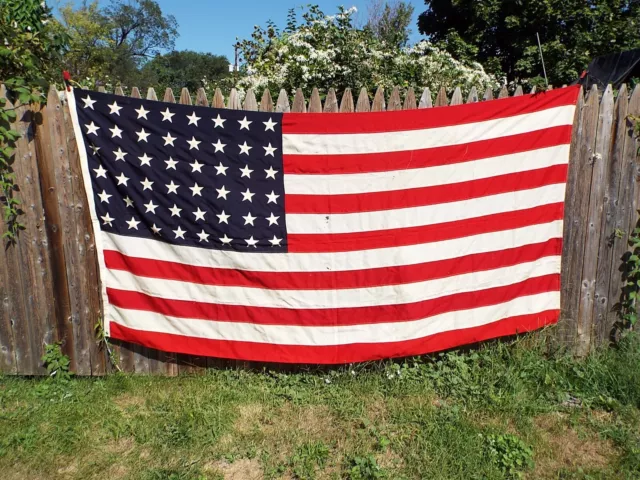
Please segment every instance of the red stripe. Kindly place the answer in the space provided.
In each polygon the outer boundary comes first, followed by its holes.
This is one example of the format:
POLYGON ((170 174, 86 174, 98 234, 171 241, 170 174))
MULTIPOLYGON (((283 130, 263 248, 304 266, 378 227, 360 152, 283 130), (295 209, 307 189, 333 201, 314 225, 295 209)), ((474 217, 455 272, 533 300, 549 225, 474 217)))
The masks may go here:
POLYGON ((553 184, 566 183, 568 165, 564 164, 528 171, 495 176, 471 181, 425 187, 391 191, 333 195, 310 195, 290 194, 286 195, 287 213, 330 213, 335 214, 390 210, 447 203, 536 188, 553 184))
POLYGON ((554 238, 545 242, 491 252, 468 255, 463 257, 429 262, 419 264, 345 271, 291 272, 268 272, 250 271, 222 268, 201 267, 172 262, 132 257, 108 249, 104 253, 106 267, 112 270, 123 270, 138 276, 210 285, 231 286, 286 290, 290 289, 309 290, 360 288, 411 283, 500 268, 533 261, 540 258, 561 254, 561 238, 554 238))
POLYGON ((486 340, 530 331, 558 322, 560 310, 549 310, 540 313, 518 316, 502 319, 483 326, 449 331, 410 341, 369 344, 355 344, 321 347, 293 345, 281 345, 246 342, 214 340, 136 330, 122 326, 114 322, 110 322, 110 337, 135 343, 159 350, 203 356, 266 362, 328 364, 337 364, 368 361, 390 358, 419 355, 486 340))
POLYGON ((563 218, 563 202, 559 202, 532 208, 431 225, 386 230, 335 234, 288 234, 288 249, 290 253, 330 252, 353 251, 394 247, 435 242, 499 231, 552 222, 563 218))
POLYGON ((346 308, 318 309, 293 309, 232 305, 179 300, 172 300, 136 292, 107 288, 107 294, 111 304, 124 309, 149 311, 180 318, 249 323, 267 325, 330 326, 336 326, 399 322, 426 318, 445 313, 499 304, 519 297, 560 290, 560 274, 550 274, 532 278, 515 284, 478 291, 459 293, 418 302, 404 304, 346 308))
POLYGON ((579 87, 574 86, 536 94, 502 99, 497 101, 466 104, 434 110, 411 110, 389 112, 322 114, 306 113, 287 113, 283 115, 282 128, 283 134, 326 134, 371 133, 416 130, 472 123, 536 112, 555 107, 576 104, 579 87))
POLYGON ((359 154, 331 155, 302 155, 284 154, 284 170, 286 174, 343 174, 401 170, 455 164, 556 146, 570 143, 572 126, 568 125, 541 129, 532 132, 450 146, 406 151, 359 154))

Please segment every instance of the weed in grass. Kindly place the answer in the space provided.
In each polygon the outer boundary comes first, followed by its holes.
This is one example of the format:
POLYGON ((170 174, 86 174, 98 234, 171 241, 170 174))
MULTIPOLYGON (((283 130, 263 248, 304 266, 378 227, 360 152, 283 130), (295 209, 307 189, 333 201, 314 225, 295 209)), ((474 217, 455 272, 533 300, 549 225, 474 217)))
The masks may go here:
POLYGON ((301 480, 311 480, 316 478, 316 470, 324 468, 329 454, 329 448, 322 442, 312 442, 303 444, 292 457, 290 461, 291 470, 295 478, 301 480))
POLYGON ((372 454, 364 457, 360 456, 354 456, 348 459, 347 464, 347 468, 345 476, 348 480, 376 480, 388 478, 386 472, 378 465, 376 459, 372 454))
POLYGON ((521 439, 514 435, 508 434, 491 434, 484 436, 488 453, 493 462, 496 463, 507 479, 521 478, 524 470, 530 469, 534 466, 532 449, 524 443, 521 439))

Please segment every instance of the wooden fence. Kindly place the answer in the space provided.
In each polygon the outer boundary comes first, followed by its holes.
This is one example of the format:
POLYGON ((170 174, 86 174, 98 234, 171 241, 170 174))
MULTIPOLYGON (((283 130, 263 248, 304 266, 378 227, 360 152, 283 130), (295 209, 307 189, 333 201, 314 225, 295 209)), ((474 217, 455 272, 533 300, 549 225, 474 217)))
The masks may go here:
MULTIPOLYGON (((40 361, 45 344, 62 340, 64 353, 70 357, 72 370, 80 375, 103 375, 111 369, 104 350, 96 343, 95 326, 102 316, 95 243, 82 181, 79 157, 67 105, 56 90, 51 89, 46 108, 18 106, 17 128, 21 134, 13 166, 24 213, 20 219, 25 226, 16 245, 0 251, 0 373, 35 375, 45 373, 40 361)), ((610 87, 600 93, 595 87, 585 95, 580 95, 575 117, 566 200, 562 280, 562 318, 554 333, 556 341, 571 348, 579 355, 585 355, 593 346, 606 342, 618 317, 612 308, 619 300, 621 285, 620 258, 627 249, 628 234, 634 227, 640 202, 640 170, 636 156, 638 144, 630 115, 640 115, 640 87, 636 87, 631 96, 624 85, 615 95, 610 87)), ((323 102, 316 89, 307 102, 299 89, 291 103, 283 90, 275 103, 275 111, 312 112, 359 112, 441 107, 464 103, 460 89, 454 90, 450 102, 443 87, 434 98, 426 88, 418 101, 413 89, 403 92, 395 88, 387 99, 380 88, 371 102, 366 90, 361 91, 355 104, 351 91, 347 89, 339 100, 332 88, 323 102)), ((122 370, 135 373, 173 375, 209 367, 246 364, 217 359, 169 354, 116 341, 112 351, 122 370)), ((201 88, 195 96, 195 104, 220 108, 273 111, 274 103, 268 89, 262 96, 259 105, 253 92, 248 91, 242 104, 236 91, 232 90, 226 99, 218 89, 210 102, 201 88)), ((490 89, 481 98, 473 88, 466 102, 494 100, 490 89)), ((178 103, 192 104, 192 96, 183 88, 178 103)), ((167 89, 162 100, 175 103, 174 93, 167 89)), ((156 93, 150 88, 145 98, 156 100, 156 93)), ((130 96, 140 98, 140 92, 134 87, 130 96)), ((504 88, 497 98, 509 96, 504 88)), ((0 96, 5 97, 4 87, 0 85, 0 96)), ((514 95, 522 95, 522 88, 518 87, 514 95)), ((0 221, 0 235, 6 226, 0 221)))

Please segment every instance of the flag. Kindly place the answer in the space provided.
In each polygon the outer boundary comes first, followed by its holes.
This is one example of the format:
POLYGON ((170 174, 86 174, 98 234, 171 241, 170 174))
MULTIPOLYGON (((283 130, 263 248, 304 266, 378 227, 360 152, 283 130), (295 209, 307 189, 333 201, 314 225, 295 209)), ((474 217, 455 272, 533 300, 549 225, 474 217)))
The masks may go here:
POLYGON ((242 111, 173 104, 75 89, 68 96, 95 233, 104 303, 104 331, 112 338, 170 352, 269 362, 336 364, 421 354, 530 330, 558 321, 560 306, 560 273, 564 202, 571 134, 578 88, 570 87, 537 94, 443 108, 373 113, 307 114, 242 111))

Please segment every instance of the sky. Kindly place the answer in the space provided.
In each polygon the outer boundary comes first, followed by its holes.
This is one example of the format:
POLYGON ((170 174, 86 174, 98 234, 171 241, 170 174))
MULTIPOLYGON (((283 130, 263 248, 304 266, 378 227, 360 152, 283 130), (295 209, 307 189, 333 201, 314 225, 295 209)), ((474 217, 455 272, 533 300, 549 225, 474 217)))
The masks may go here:
MULTIPOLYGON (((310 4, 318 4, 325 14, 335 14, 339 5, 347 7, 356 6, 361 16, 366 13, 367 0, 234 0, 157 0, 165 14, 170 14, 175 16, 179 25, 179 36, 174 47, 178 50, 189 50, 224 55, 232 62, 234 57, 234 45, 236 37, 249 38, 255 24, 264 26, 269 18, 281 26, 285 26, 287 13, 290 8, 310 4)), ((415 8, 414 17, 411 28, 412 32, 411 43, 419 40, 420 36, 417 30, 417 16, 425 9, 424 0, 408 0, 415 8)), ((56 1, 48 1, 49 5, 55 6, 56 1)), ((100 0, 100 4, 108 4, 108 1, 100 0)), ((75 4, 80 5, 82 1, 76 0, 75 4)))

